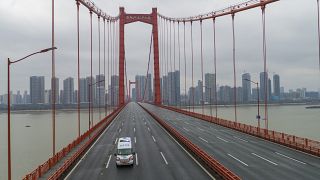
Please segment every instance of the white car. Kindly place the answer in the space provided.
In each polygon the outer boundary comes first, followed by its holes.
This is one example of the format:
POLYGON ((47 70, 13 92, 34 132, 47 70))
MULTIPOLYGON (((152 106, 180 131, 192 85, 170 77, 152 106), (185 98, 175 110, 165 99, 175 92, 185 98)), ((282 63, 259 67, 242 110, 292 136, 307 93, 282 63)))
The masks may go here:
POLYGON ((116 157, 116 163, 117 167, 123 165, 129 165, 133 166, 134 162, 134 158, 135 152, 134 152, 132 147, 131 138, 129 137, 121 137, 123 138, 119 138, 117 145, 116 153, 114 154, 116 157))

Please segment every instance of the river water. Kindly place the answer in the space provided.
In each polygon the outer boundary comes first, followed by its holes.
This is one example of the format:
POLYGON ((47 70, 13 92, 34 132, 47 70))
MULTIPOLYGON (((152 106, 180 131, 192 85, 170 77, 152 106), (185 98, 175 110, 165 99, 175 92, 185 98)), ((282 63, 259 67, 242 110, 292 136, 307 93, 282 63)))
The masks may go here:
MULTIPOLYGON (((39 165, 46 161, 51 156, 52 150, 52 124, 50 111, 21 111, 12 113, 11 129, 12 145, 12 171, 13 179, 22 179, 24 175, 33 170, 39 165)), ((275 105, 268 106, 269 122, 269 129, 287 133, 320 141, 320 109, 306 109, 304 105, 275 105)), ((77 111, 71 110, 69 111, 58 111, 56 115, 56 151, 59 151, 77 137, 77 111)), ((0 179, 7 179, 7 113, 0 113, 0 179)), ((242 123, 257 126, 257 121, 255 117, 257 113, 257 106, 241 106, 237 108, 237 120, 242 123)), ((230 120, 234 120, 234 109, 231 105, 230 107, 218 107, 218 117, 230 120)), ((85 132, 88 128, 88 112, 82 109, 81 116, 81 133, 85 132)), ((94 123, 97 123, 99 118, 99 112, 96 110, 94 114, 94 123)), ((204 113, 210 115, 210 106, 205 106, 204 113)), ((195 111, 201 113, 202 109, 196 106, 195 111)), ((264 116, 263 106, 260 112, 262 119, 264 116)), ((213 115, 215 116, 215 107, 212 106, 213 115)), ((264 127, 264 121, 261 121, 261 127, 264 127)), ((101 118, 105 114, 102 109, 101 118)))

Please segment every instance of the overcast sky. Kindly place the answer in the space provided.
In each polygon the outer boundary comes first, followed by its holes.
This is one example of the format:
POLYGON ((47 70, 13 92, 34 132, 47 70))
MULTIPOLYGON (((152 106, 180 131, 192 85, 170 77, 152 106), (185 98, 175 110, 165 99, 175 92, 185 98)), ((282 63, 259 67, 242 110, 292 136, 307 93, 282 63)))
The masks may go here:
MULTIPOLYGON (((269 77, 275 73, 279 74, 281 79, 281 86, 285 86, 285 90, 305 87, 309 90, 317 90, 320 86, 320 78, 318 66, 317 23, 316 0, 283 0, 267 6, 266 24, 267 28, 267 60, 269 77)), ((51 0, 1 0, 0 8, 0 95, 6 92, 6 63, 8 57, 15 59, 20 58, 29 53, 51 46, 51 0)), ((262 46, 261 9, 258 8, 244 12, 238 13, 235 18, 236 36, 236 51, 237 85, 241 85, 241 74, 246 71, 252 74, 252 80, 258 80, 258 73, 263 71, 262 46)), ((172 17, 182 17, 195 15, 221 9, 236 3, 245 2, 241 0, 230 0, 226 1, 216 0, 141 0, 137 1, 129 0, 94 0, 95 4, 110 15, 117 16, 120 6, 124 6, 127 13, 150 13, 152 7, 157 7, 159 13, 172 17)), ((58 49, 56 53, 56 73, 60 80, 60 90, 62 87, 62 80, 70 76, 77 78, 76 6, 74 0, 56 0, 56 45, 58 49)), ((125 26, 125 41, 128 79, 134 80, 134 74, 146 74, 151 30, 151 26, 143 23, 134 23, 125 26)), ((231 16, 226 16, 217 19, 217 80, 219 85, 233 85, 232 54, 232 39, 231 16)), ((12 66, 12 90, 29 90, 29 76, 36 75, 46 76, 46 89, 50 87, 49 79, 51 75, 51 53, 36 55, 26 61, 12 66)), ((89 15, 88 10, 81 6, 80 12, 81 44, 81 76, 89 76, 90 49, 89 42, 89 15)), ((212 35, 212 20, 207 20, 203 25, 205 72, 213 72, 212 35)), ((199 23, 194 23, 195 79, 200 79, 200 56, 199 23)), ((93 26, 94 34, 94 74, 98 74, 98 58, 97 17, 94 16, 93 26)), ((187 41, 187 66, 190 72, 190 26, 189 22, 186 26, 187 41)), ((191 73, 188 77, 188 86, 190 86, 191 73)))

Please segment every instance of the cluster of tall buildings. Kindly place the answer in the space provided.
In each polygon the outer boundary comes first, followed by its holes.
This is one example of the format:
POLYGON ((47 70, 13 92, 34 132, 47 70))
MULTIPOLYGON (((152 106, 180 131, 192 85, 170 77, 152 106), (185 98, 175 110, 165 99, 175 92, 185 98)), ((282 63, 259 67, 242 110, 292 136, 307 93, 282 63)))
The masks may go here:
MULTIPOLYGON (((252 103, 257 102, 258 98, 262 102, 266 99, 270 102, 286 102, 306 100, 320 99, 320 92, 307 91, 307 88, 299 88, 295 90, 284 91, 284 87, 280 87, 280 75, 274 74, 272 80, 268 77, 268 72, 261 72, 258 81, 251 79, 251 75, 247 73, 242 74, 242 86, 236 88, 226 85, 219 86, 216 82, 216 75, 211 73, 206 73, 204 81, 198 80, 195 87, 189 87, 187 94, 181 94, 180 79, 180 71, 174 71, 167 74, 162 77, 160 82, 162 98, 162 104, 175 105, 202 104, 214 104, 217 99, 218 104, 232 104, 235 96, 238 103, 252 103)), ((80 78, 79 88, 80 90, 80 103, 87 103, 91 102, 96 106, 110 105, 113 106, 118 106, 119 86, 119 76, 115 75, 111 77, 110 82, 106 82, 104 75, 100 74, 93 77, 80 78)), ((11 104, 51 104, 52 98, 52 94, 51 89, 45 89, 45 76, 31 76, 29 94, 27 90, 22 93, 19 91, 15 94, 11 92, 11 104)), ((78 87, 75 88, 74 78, 68 77, 62 83, 63 87, 59 89, 59 78, 53 78, 51 81, 52 85, 55 84, 55 103, 65 105, 78 103, 78 87)), ((153 85, 151 74, 146 75, 135 75, 135 86, 132 90, 132 101, 153 101, 153 85)), ((0 104, 7 104, 8 94, 0 95, 0 104)))
POLYGON ((136 75, 135 78, 135 86, 132 90, 132 99, 135 101, 142 101, 140 100, 148 101, 152 101, 153 99, 152 83, 151 78, 151 74, 146 75, 148 76, 140 75, 136 75))
MULTIPOLYGON (((111 81, 107 88, 104 86, 109 82, 105 82, 105 78, 103 74, 92 77, 80 78, 79 89, 80 87, 80 103, 87 103, 91 102, 97 106, 102 106, 106 104, 114 106, 118 105, 118 85, 119 77, 115 75, 111 76, 111 81)), ((30 84, 29 95, 28 91, 24 91, 23 96, 18 90, 16 94, 11 93, 11 104, 51 104, 52 99, 52 93, 51 89, 45 89, 45 76, 30 76, 30 84)), ((52 84, 55 83, 55 104, 76 104, 78 101, 78 87, 75 88, 75 81, 73 77, 69 77, 63 80, 63 86, 61 90, 59 87, 59 78, 53 78, 51 82, 52 84)), ((0 96, 0 104, 7 104, 8 95, 6 94, 0 96)))
POLYGON ((173 105, 178 105, 181 101, 180 102, 181 97, 180 88, 180 71, 175 71, 173 72, 168 72, 168 74, 162 77, 160 85, 161 87, 162 100, 164 104, 173 105))

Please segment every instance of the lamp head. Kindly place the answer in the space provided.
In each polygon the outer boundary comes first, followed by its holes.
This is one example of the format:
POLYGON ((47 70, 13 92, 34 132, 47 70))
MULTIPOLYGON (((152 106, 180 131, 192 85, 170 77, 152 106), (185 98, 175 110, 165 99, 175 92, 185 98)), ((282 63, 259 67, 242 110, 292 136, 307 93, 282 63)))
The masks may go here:
POLYGON ((50 48, 44 49, 40 51, 40 53, 44 53, 50 51, 57 49, 56 47, 52 47, 50 48))

